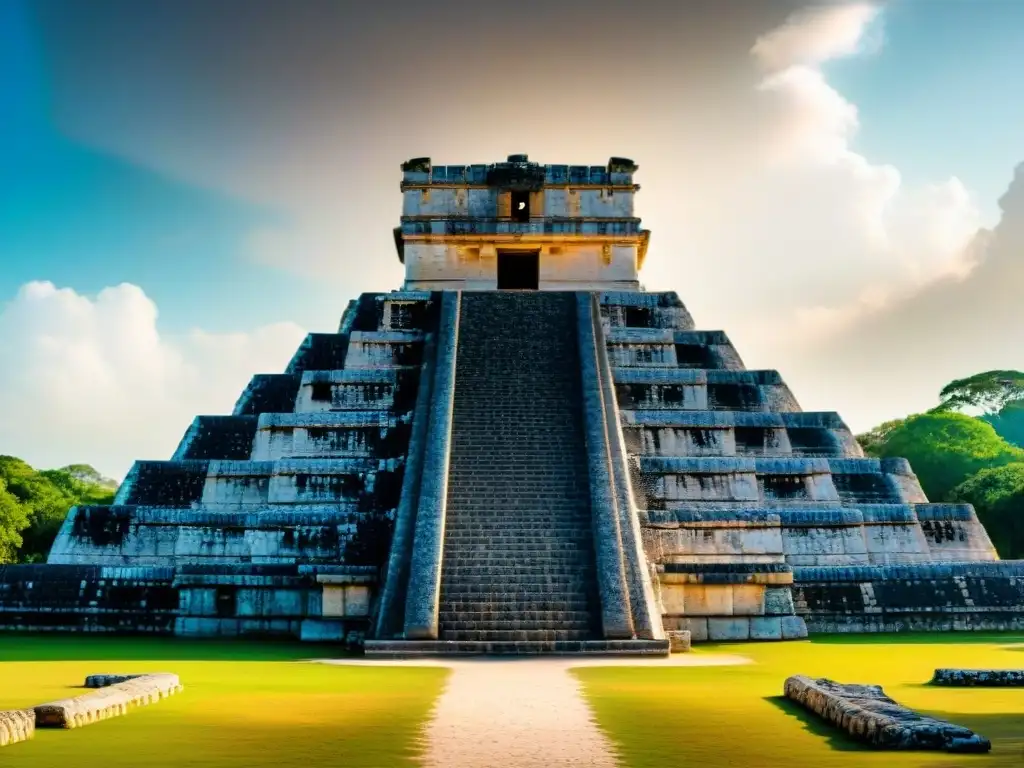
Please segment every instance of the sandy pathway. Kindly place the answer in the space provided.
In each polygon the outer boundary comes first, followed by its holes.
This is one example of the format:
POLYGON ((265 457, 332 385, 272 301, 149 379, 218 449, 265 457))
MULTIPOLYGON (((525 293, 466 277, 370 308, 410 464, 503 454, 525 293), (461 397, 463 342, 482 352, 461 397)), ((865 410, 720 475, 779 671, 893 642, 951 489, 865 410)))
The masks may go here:
POLYGON ((696 666, 746 664, 749 658, 722 654, 683 654, 661 659, 564 659, 554 658, 497 660, 420 660, 398 661, 355 660, 316 660, 327 664, 446 666, 453 670, 425 731, 424 765, 428 768, 537 768, 578 766, 613 768, 618 765, 612 745, 597 726, 576 679, 569 673, 572 667, 616 665, 643 666, 696 666))
POLYGON ((612 768, 616 765, 610 744, 595 724, 576 679, 569 674, 567 666, 534 662, 485 663, 456 665, 426 730, 427 748, 424 763, 429 768, 528 768, 548 766, 588 766, 612 768))

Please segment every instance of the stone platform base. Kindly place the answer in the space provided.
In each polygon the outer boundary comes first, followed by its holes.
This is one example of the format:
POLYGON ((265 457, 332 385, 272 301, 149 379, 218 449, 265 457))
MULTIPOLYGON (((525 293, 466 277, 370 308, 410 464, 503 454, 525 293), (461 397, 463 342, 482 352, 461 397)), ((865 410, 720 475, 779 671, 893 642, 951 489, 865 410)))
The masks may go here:
POLYGON ((365 644, 365 655, 369 658, 465 657, 484 656, 655 656, 662 657, 669 655, 669 640, 605 640, 583 641, 522 641, 514 642, 367 640, 365 644))

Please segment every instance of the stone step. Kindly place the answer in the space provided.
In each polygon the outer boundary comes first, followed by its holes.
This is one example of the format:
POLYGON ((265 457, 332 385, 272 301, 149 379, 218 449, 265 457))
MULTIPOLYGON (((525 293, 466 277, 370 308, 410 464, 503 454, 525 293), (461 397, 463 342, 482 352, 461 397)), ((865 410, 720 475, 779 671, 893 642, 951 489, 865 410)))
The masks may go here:
POLYGON ((510 615, 515 615, 514 622, 558 622, 567 624, 590 624, 591 615, 589 610, 533 610, 528 607, 501 610, 485 607, 487 603, 478 603, 479 610, 460 610, 449 607, 439 612, 441 625, 463 622, 479 624, 486 624, 494 622, 505 622, 510 615))
POLYGON ((480 573, 461 574, 463 573, 441 575, 441 587, 454 592, 484 587, 497 591, 506 592, 511 589, 530 589, 547 587, 567 591, 581 589, 594 581, 594 573, 524 573, 520 575, 498 575, 484 571, 480 573))
POLYGON ((589 557, 591 545, 590 541, 566 541, 555 539, 530 543, 505 543, 498 547, 492 545, 489 537, 473 544, 469 538, 454 537, 444 543, 446 552, 458 552, 462 555, 477 553, 482 555, 516 557, 523 555, 540 556, 584 555, 589 557))
POLYGON ((490 599, 455 599, 445 602, 441 609, 441 615, 472 615, 487 614, 499 612, 503 615, 510 613, 560 613, 574 616, 578 614, 589 614, 589 601, 582 596, 575 596, 566 599, 544 598, 535 597, 526 599, 519 599, 503 595, 490 599))
POLYGON ((592 578, 595 574, 595 569, 588 561, 572 558, 567 558, 557 561, 547 561, 523 558, 517 562, 511 558, 497 557, 490 559, 475 557, 461 557, 449 552, 448 562, 443 566, 442 578, 449 581, 469 577, 485 577, 496 579, 518 576, 576 576, 592 578))
POLYGON ((545 562, 536 560, 523 563, 510 563, 506 561, 500 564, 472 561, 461 561, 453 557, 451 562, 446 562, 443 567, 443 577, 451 581, 469 577, 485 577, 507 579, 505 578, 544 576, 550 577, 573 576, 593 576, 595 570, 586 564, 577 562, 545 562))
POLYGON ((497 655, 504 656, 543 655, 650 656, 660 657, 669 655, 668 641, 632 640, 546 641, 533 642, 529 641, 510 642, 494 641, 443 641, 367 640, 364 648, 366 656, 374 658, 405 658, 451 656, 478 656, 497 655))
MULTIPOLYGON (((581 621, 547 620, 522 620, 512 617, 491 621, 476 621, 452 620, 440 619, 440 625, 443 637, 455 639, 447 633, 472 631, 491 633, 525 631, 569 631, 582 633, 586 637, 592 632, 593 626, 589 618, 581 621)), ((489 639, 503 639, 493 635, 489 639)))
POLYGON ((521 520, 511 517, 503 519, 498 517, 486 518, 482 517, 475 520, 462 520, 445 526, 445 534, 500 536, 507 538, 532 537, 547 539, 579 541, 593 536, 589 525, 569 519, 521 520))
POLYGON ((487 630, 449 630, 442 626, 439 633, 442 640, 484 641, 497 642, 535 641, 546 641, 550 642, 594 639, 589 629, 551 629, 487 630))
POLYGON ((485 548, 489 551, 498 552, 514 552, 518 546, 520 552, 525 548, 531 548, 541 545, 575 545, 580 553, 590 558, 592 550, 592 534, 588 533, 559 535, 555 534, 541 535, 527 533, 505 532, 491 534, 478 530, 462 532, 448 532, 445 538, 445 550, 471 551, 474 549, 485 548))
POLYGON ((501 602, 510 603, 573 603, 577 601, 589 599, 589 593, 582 589, 568 589, 559 585, 517 585, 510 590, 491 584, 485 585, 463 586, 442 585, 441 592, 442 604, 472 602, 494 604, 501 602))

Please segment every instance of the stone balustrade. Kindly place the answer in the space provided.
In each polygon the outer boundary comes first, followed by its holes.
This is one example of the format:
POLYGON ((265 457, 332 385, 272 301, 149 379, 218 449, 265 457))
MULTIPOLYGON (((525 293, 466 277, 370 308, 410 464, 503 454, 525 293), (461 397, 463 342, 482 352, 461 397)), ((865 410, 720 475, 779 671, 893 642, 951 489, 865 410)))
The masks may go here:
POLYGON ((784 690, 785 696, 858 740, 880 749, 905 750, 938 750, 950 752, 988 752, 991 748, 991 742, 969 729, 914 712, 886 696, 880 686, 868 685, 842 684, 826 679, 813 679, 800 675, 787 678, 784 690))

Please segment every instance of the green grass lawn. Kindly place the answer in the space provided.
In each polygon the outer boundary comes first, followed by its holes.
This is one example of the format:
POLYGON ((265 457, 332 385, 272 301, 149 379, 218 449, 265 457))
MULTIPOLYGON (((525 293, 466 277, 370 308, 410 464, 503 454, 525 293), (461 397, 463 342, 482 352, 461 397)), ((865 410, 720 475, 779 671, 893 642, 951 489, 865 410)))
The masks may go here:
POLYGON ((296 644, 52 636, 0 635, 0 709, 21 708, 81 692, 86 674, 166 671, 180 674, 185 691, 148 707, 133 708, 128 715, 70 731, 39 730, 34 740, 0 749, 0 764, 7 768, 37 768, 59 766, 118 768, 293 766, 312 767, 322 765, 377 768, 417 764, 421 724, 425 721, 447 674, 444 669, 416 667, 344 667, 302 663, 308 657, 340 655, 336 649, 296 644))
POLYGON ((777 765, 785 768, 867 766, 932 767, 970 765, 1024 767, 1024 689, 954 689, 925 686, 936 667, 1024 668, 1024 635, 828 636, 804 642, 700 646, 694 654, 725 653, 746 656, 755 663, 743 666, 654 668, 620 667, 575 669, 600 724, 620 750, 624 765, 630 768, 680 766, 742 766, 749 768, 777 765), (781 697, 784 679, 793 674, 830 677, 839 681, 881 684, 889 696, 908 706, 974 729, 994 742, 989 756, 872 751, 861 747, 781 697))

